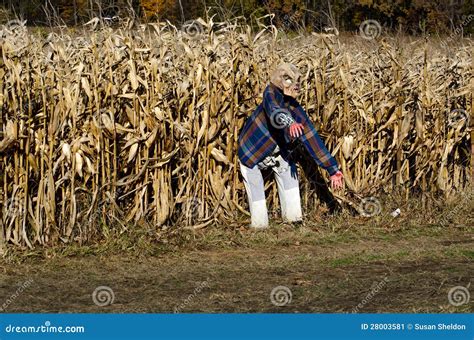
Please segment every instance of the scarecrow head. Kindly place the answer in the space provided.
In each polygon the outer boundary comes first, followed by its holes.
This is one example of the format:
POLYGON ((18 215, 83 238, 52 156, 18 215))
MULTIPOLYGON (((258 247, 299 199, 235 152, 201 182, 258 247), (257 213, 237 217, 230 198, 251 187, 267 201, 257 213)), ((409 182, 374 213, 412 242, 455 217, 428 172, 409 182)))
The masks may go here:
POLYGON ((300 94, 301 87, 300 86, 300 79, 301 75, 298 69, 295 65, 288 63, 281 64, 272 72, 270 80, 272 84, 282 90, 285 95, 295 98, 300 94))

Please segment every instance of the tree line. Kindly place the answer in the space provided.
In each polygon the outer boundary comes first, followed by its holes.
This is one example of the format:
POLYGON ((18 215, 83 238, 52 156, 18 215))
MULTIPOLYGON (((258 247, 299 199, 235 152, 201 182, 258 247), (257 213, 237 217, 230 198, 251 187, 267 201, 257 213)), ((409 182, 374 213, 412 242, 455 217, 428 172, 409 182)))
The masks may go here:
POLYGON ((321 31, 329 27, 336 27, 341 31, 355 31, 363 21, 369 19, 376 20, 387 29, 411 34, 430 33, 442 34, 457 31, 467 34, 474 32, 474 0, 303 0, 28 0, 0 0, 0 21, 5 22, 17 17, 26 19, 29 25, 80 25, 94 17, 115 18, 133 17, 145 22, 160 20, 168 20, 176 25, 198 17, 214 16, 214 21, 227 20, 238 17, 250 19, 273 13, 272 22, 283 29, 294 30, 321 31))

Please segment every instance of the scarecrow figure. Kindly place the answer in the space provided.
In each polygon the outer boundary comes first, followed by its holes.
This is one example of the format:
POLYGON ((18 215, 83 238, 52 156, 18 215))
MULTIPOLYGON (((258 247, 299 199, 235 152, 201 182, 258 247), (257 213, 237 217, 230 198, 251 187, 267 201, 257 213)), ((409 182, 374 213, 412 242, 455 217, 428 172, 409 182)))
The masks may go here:
POLYGON ((258 228, 268 228, 268 214, 264 190, 264 181, 261 169, 272 168, 277 184, 283 219, 292 222, 302 221, 302 213, 298 178, 295 163, 292 159, 291 154, 298 142, 302 144, 317 164, 329 172, 332 188, 337 189, 342 187, 343 175, 339 169, 336 161, 326 147, 310 121, 305 111, 296 100, 300 92, 300 73, 294 64, 285 63, 278 66, 276 70, 271 74, 270 84, 265 89, 263 95, 263 101, 255 110, 247 120, 239 136, 239 145, 238 154, 245 187, 248 197, 251 216, 251 227, 258 228))

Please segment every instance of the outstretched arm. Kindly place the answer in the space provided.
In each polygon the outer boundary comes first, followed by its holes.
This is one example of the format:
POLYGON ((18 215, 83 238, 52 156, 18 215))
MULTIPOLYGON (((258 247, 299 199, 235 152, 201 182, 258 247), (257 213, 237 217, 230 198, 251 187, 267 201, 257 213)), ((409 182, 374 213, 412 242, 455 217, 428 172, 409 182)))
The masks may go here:
POLYGON ((307 150, 318 165, 328 171, 330 175, 332 189, 338 189, 342 188, 343 183, 343 175, 338 166, 337 162, 327 148, 304 110, 300 105, 296 109, 298 117, 298 120, 301 120, 304 128, 304 132, 300 139, 307 150))

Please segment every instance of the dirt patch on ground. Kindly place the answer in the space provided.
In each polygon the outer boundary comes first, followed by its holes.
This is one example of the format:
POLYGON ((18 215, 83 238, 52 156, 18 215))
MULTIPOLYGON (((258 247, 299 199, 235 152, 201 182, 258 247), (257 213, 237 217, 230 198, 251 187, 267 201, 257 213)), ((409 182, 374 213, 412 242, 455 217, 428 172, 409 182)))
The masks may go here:
POLYGON ((470 312, 474 310, 472 301, 456 308, 449 303, 448 292, 454 286, 469 286, 474 279, 474 266, 472 251, 472 235, 461 232, 433 237, 423 236, 396 239, 361 239, 348 241, 322 242, 317 238, 310 242, 250 248, 220 249, 139 256, 116 255, 60 257, 45 260, 31 259, 17 265, 5 264, 0 274, 0 301, 9 301, 4 311, 11 312, 204 312, 434 312, 470 312), (93 303, 92 294, 98 286, 109 286, 114 295, 113 304, 101 307, 93 303), (291 293, 291 301, 283 306, 276 306, 269 297, 276 286, 288 287, 276 302, 285 302, 285 294, 291 293))

